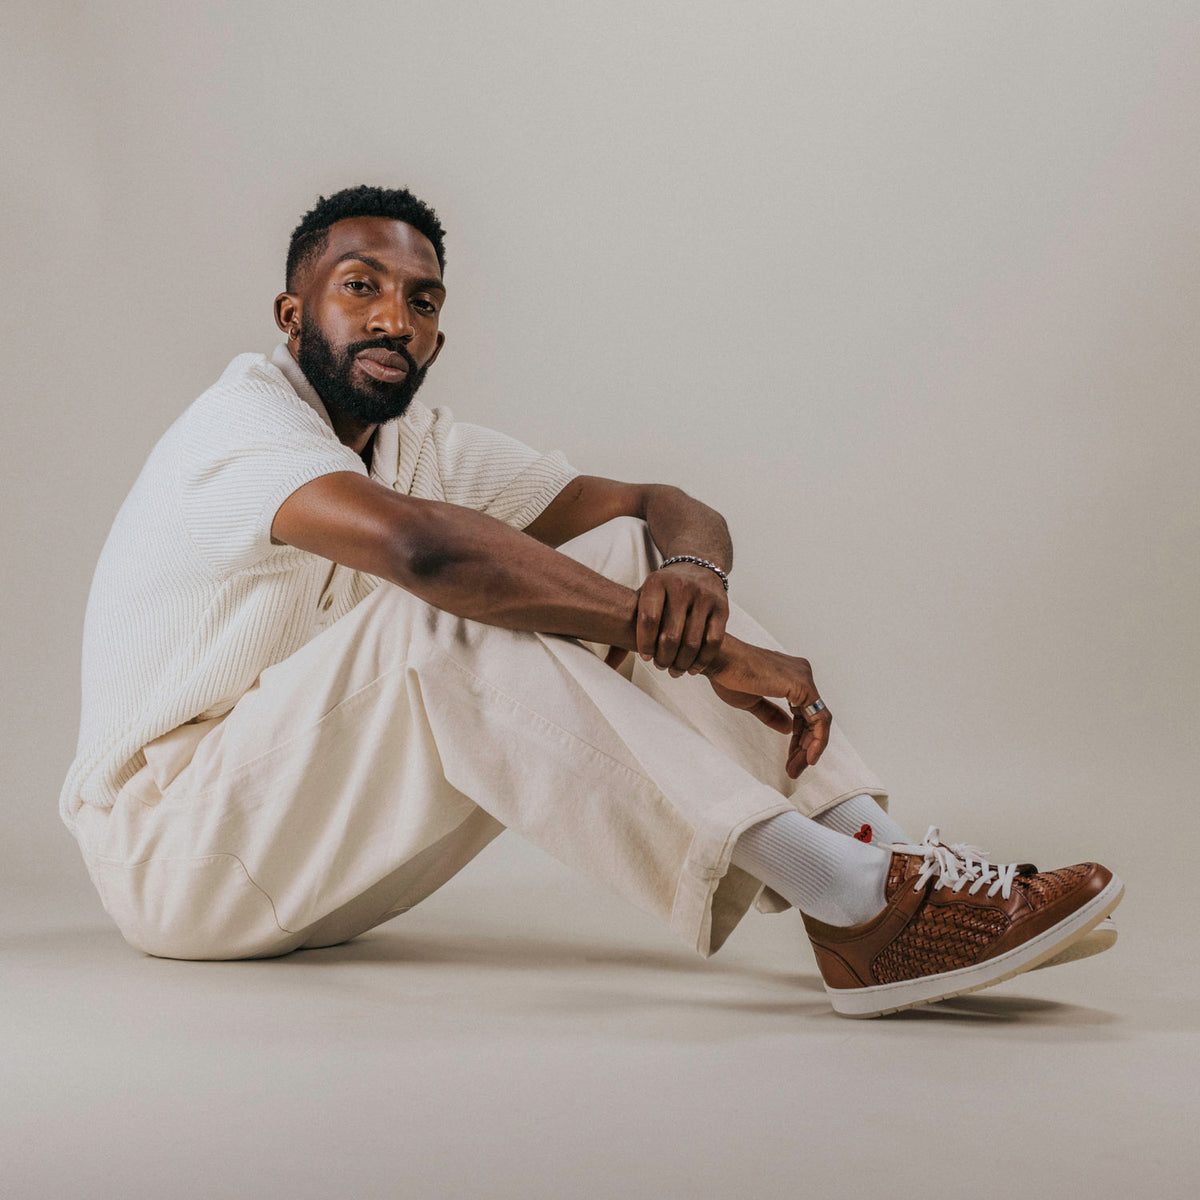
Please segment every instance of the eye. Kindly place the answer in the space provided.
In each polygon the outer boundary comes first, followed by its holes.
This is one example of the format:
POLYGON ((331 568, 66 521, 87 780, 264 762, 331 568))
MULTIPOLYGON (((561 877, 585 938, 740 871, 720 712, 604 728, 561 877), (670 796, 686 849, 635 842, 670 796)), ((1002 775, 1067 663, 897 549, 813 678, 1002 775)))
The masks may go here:
POLYGON ((371 285, 366 281, 359 279, 351 279, 345 281, 344 286, 357 294, 363 294, 371 289, 371 285))
POLYGON ((413 301, 414 306, 426 314, 436 314, 438 310, 436 305, 427 299, 419 298, 413 301))

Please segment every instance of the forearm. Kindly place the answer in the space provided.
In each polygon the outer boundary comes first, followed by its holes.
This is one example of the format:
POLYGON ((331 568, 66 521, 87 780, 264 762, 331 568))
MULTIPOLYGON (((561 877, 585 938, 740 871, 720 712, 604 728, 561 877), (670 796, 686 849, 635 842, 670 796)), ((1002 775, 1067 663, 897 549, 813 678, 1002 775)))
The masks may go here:
MULTIPOLYGON (((438 502, 418 502, 413 517, 399 531, 390 580, 438 608, 466 618, 509 629, 565 635, 629 650, 636 649, 637 593, 503 523, 469 509, 438 502)), ((787 677, 779 672, 799 660, 751 645, 726 634, 715 659, 703 673, 749 691, 769 681, 778 685, 777 695, 786 691, 787 677)))
POLYGON ((707 559, 728 572, 733 568, 733 550, 727 524, 719 513, 677 488, 664 485, 647 486, 643 506, 643 516, 655 543, 665 558, 685 554, 707 559))
MULTIPOLYGON (((437 607, 463 617, 508 629, 566 635, 626 650, 637 649, 639 594, 610 580, 531 537, 482 514, 456 506, 405 498, 406 520, 395 525, 384 576, 437 607)), ((791 732, 786 771, 792 779, 818 760, 828 739, 830 716, 827 709, 809 718, 803 709, 818 698, 807 661, 723 635, 713 646, 713 656, 697 669, 707 675, 721 699, 783 733, 791 732), (791 717, 765 697, 785 696, 793 711, 791 717)), ((731 563, 731 554, 719 559, 724 521, 706 526, 715 539, 702 545, 718 562, 731 563)), ((682 536, 705 526, 689 518, 686 505, 683 518, 663 537, 682 536)), ((669 504, 664 508, 670 530, 672 518, 669 504)))
POLYGON ((427 502, 420 507, 420 518, 398 531, 389 579, 429 603, 453 614, 508 629, 566 635, 626 649, 636 649, 637 594, 513 528, 483 514, 453 505, 427 502))

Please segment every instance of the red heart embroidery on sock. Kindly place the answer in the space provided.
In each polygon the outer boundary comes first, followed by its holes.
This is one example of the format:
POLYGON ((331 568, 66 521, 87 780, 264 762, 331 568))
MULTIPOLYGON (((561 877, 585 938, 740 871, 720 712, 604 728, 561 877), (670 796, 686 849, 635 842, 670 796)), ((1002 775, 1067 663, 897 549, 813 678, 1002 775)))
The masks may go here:
POLYGON ((852 836, 857 840, 867 843, 872 842, 873 832, 871 825, 864 823, 859 831, 852 836))

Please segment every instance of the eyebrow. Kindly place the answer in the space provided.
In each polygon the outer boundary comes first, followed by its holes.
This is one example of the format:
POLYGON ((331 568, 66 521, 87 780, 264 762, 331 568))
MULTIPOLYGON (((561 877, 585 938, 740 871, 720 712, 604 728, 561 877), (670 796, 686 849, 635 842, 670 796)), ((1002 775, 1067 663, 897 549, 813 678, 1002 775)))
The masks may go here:
MULTIPOLYGON (((361 252, 351 251, 343 254, 334 262, 334 267, 348 261, 357 261, 382 274, 388 274, 389 270, 380 260, 361 252)), ((411 287, 415 290, 434 290, 445 293, 446 289, 441 280, 435 277, 426 277, 411 281, 411 287)))

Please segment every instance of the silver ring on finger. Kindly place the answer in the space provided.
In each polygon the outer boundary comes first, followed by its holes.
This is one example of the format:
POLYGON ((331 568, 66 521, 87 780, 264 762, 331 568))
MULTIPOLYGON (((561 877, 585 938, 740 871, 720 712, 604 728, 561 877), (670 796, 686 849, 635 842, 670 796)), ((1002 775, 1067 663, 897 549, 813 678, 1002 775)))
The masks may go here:
POLYGON ((789 706, 793 713, 799 712, 807 719, 811 719, 821 712, 828 708, 823 701, 819 699, 802 708, 795 706, 789 706))

